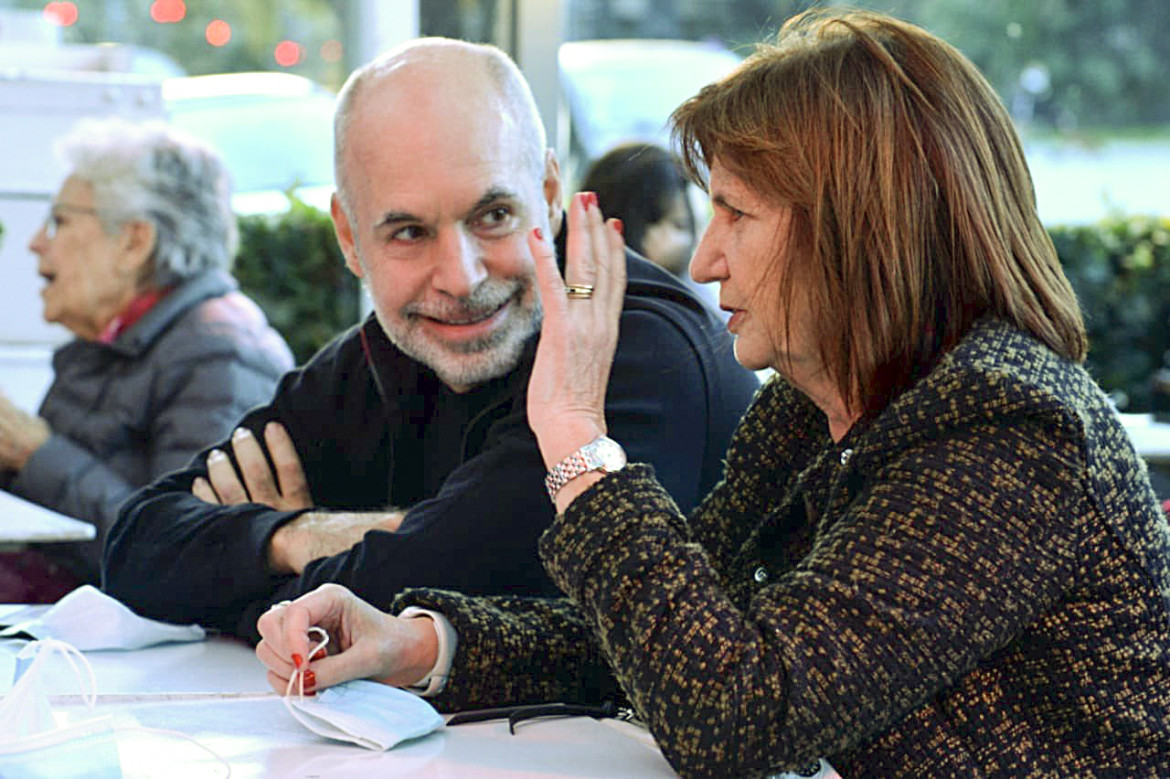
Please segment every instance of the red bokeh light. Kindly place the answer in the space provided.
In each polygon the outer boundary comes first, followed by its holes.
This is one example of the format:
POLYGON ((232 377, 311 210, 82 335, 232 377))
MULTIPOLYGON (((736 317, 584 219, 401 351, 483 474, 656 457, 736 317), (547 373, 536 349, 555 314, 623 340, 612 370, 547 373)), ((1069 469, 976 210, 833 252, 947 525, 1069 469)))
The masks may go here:
POLYGON ((301 61, 303 53, 302 48, 297 42, 286 40, 277 44, 274 50, 274 58, 277 63, 283 67, 290 67, 297 64, 301 61))
POLYGON ((68 27, 73 25, 78 20, 78 10, 76 6, 73 2, 49 2, 44 7, 43 12, 43 16, 49 23, 63 27, 68 27))
POLYGON ((215 19, 208 24, 205 30, 205 39, 210 45, 218 47, 226 45, 230 41, 232 34, 231 26, 226 21, 219 19, 215 19))
POLYGON ((321 46, 319 52, 321 59, 327 62, 340 62, 344 52, 343 44, 335 38, 324 42, 321 46))
POLYGON ((154 0, 150 7, 150 15, 153 20, 158 23, 177 23, 184 20, 187 10, 184 0, 154 0))

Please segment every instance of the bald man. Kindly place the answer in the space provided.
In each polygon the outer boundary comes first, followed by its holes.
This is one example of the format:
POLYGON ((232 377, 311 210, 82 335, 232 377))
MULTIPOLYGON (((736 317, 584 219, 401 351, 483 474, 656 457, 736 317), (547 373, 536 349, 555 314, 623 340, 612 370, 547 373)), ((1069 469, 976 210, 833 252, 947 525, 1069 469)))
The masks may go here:
MULTIPOLYGON (((273 604, 335 581, 383 609, 406 587, 439 587, 474 594, 557 595, 537 558, 536 541, 555 513, 542 485, 546 471, 526 419, 526 389, 542 317, 527 235, 535 226, 563 247, 562 182, 529 88, 514 63, 495 47, 442 39, 421 39, 391 51, 353 73, 339 94, 335 124, 336 193, 330 210, 346 263, 372 297, 374 313, 283 379, 270 403, 245 415, 232 437, 199 455, 191 466, 139 491, 124 505, 105 551, 104 589, 145 616, 176 622, 196 622, 257 641, 256 618, 273 604)), ((756 388, 755 377, 735 363, 729 338, 716 316, 669 274, 630 253, 626 301, 606 409, 609 428, 634 460, 652 463, 680 506, 688 510, 718 480, 729 437, 756 388)))

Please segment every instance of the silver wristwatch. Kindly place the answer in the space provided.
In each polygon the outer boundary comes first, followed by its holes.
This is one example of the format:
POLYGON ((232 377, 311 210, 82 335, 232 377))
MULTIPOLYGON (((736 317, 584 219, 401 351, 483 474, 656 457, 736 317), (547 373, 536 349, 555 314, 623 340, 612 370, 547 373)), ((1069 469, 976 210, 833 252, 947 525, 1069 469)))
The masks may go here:
POLYGON ((626 453, 617 442, 605 436, 601 436, 580 448, 549 470, 545 480, 545 485, 551 499, 555 501, 556 494, 568 481, 588 471, 597 470, 610 473, 620 470, 627 464, 626 453))

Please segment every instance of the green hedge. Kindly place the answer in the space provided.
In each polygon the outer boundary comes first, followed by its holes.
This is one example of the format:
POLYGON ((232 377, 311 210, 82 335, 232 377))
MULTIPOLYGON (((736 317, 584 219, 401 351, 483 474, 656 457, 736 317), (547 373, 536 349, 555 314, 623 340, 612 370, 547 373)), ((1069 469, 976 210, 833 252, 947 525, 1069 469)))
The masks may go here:
POLYGON ((1094 225, 1051 228, 1049 232, 1084 313, 1089 336, 1088 369, 1105 390, 1113 396, 1120 409, 1131 412, 1150 411, 1150 378, 1161 366, 1170 344, 1170 217, 1112 217, 1094 225))
MULTIPOLYGON (((1149 380, 1170 347, 1170 218, 1115 217, 1093 225, 1050 228, 1050 232, 1062 262, 1084 310, 1090 341, 1088 369, 1126 411, 1150 410, 1149 380)), ((249 216, 240 218, 241 246, 234 271, 243 289, 263 307, 273 325, 283 334, 301 363, 337 333, 359 320, 359 283, 344 265, 328 214, 296 201, 287 213, 276 216, 249 216)))
POLYGON ((298 363, 302 363, 335 335, 358 321, 360 314, 359 282, 347 268, 337 243, 330 216, 295 199, 287 213, 273 216, 243 216, 239 218, 240 246, 233 271, 244 291, 260 305, 275 328, 285 337, 298 363))

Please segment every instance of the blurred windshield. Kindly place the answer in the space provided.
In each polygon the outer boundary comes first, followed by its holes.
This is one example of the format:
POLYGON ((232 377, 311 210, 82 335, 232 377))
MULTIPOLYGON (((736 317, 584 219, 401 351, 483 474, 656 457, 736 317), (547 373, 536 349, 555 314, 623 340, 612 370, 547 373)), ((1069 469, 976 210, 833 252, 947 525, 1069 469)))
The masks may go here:
MULTIPOLYGON (((279 204, 288 205, 281 193, 291 188, 318 188, 331 192, 333 181, 332 150, 333 94, 308 80, 284 74, 260 74, 284 76, 281 80, 246 78, 257 74, 232 74, 240 76, 234 81, 222 75, 170 80, 164 84, 164 101, 173 124, 211 144, 222 153, 232 174, 236 203, 261 202, 248 195, 268 193, 279 204)), ((238 211, 273 210, 267 206, 246 206, 238 211)))
POLYGON ((560 47, 559 60, 566 97, 569 102, 575 151, 590 161, 617 143, 630 140, 654 141, 664 145, 670 140, 666 122, 672 111, 702 86, 719 78, 737 65, 741 58, 718 45, 678 40, 630 40, 569 41, 560 47))

